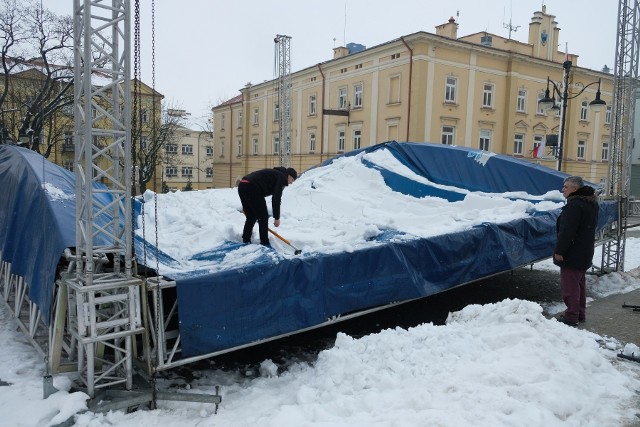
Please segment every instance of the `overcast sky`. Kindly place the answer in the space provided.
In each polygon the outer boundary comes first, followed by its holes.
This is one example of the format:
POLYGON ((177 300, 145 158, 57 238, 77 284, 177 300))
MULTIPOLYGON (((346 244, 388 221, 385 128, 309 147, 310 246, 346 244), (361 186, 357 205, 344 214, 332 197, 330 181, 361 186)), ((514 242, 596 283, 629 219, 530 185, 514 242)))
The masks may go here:
MULTIPOLYGON (((155 5, 155 87, 174 106, 186 109, 194 120, 206 114, 209 107, 237 95, 246 82, 257 83, 274 78, 274 37, 278 34, 291 36, 291 67, 294 72, 331 59, 334 47, 353 42, 370 47, 419 31, 435 33, 435 26, 445 23, 452 15, 459 24, 458 36, 462 36, 485 30, 504 37, 509 36, 508 24, 517 29, 511 36, 522 43, 528 40, 528 25, 534 12, 540 10, 543 3, 547 5, 547 13, 555 15, 560 28, 560 50, 564 51, 566 42, 570 52, 579 55, 579 66, 600 70, 606 64, 613 70, 615 57, 618 5, 616 1, 568 0, 449 0, 445 2, 428 0, 327 0, 314 6, 300 0, 282 0, 278 1, 248 0, 225 2, 213 0, 164 1, 156 0, 155 5)), ((152 84, 151 37, 151 0, 141 0, 142 79, 148 84, 152 84)), ((59 14, 73 14, 73 0, 42 0, 45 7, 59 14)))

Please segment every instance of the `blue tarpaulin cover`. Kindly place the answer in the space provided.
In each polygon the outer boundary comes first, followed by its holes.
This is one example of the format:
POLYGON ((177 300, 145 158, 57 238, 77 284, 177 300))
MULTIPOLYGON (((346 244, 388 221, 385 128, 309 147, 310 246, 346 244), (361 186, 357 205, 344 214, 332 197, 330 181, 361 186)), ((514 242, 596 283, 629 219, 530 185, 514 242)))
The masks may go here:
MULTIPOLYGON (((555 222, 560 210, 539 212, 527 218, 502 224, 486 223, 463 232, 411 240, 394 239, 394 232, 385 233, 375 239, 385 244, 348 253, 306 255, 273 261, 267 256, 249 265, 214 273, 199 271, 176 277, 182 350, 183 357, 208 354, 322 324, 331 317, 400 301, 428 296, 494 274, 506 271, 551 256, 555 241, 555 222)), ((29 295, 48 320, 51 308, 56 267, 64 248, 75 246, 75 179, 73 174, 45 160, 38 154, 22 148, 0 145, 0 248, 3 260, 11 263, 12 272, 25 277, 29 287, 29 295)), ((417 174, 436 184, 447 185, 450 189, 437 188, 405 177, 371 164, 383 175, 387 185, 394 190, 417 197, 435 196, 454 201, 463 199, 465 190, 491 193, 524 192, 534 196, 560 189, 566 174, 508 156, 437 144, 392 142, 369 147, 366 152, 385 148, 417 174)), ((617 208, 614 202, 601 202, 599 228, 617 220, 617 208)), ((223 245, 214 253, 201 255, 209 257, 223 256, 227 246, 223 245)), ((138 256, 145 245, 136 238, 135 246, 138 256)))

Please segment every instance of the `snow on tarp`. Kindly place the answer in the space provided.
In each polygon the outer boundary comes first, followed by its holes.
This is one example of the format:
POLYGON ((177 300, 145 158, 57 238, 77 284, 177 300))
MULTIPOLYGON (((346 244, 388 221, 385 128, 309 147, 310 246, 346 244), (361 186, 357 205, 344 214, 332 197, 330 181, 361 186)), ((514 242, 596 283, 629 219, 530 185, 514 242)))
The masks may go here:
MULTIPOLYGON (((421 233, 419 229, 399 230, 374 224, 359 230, 363 241, 328 247, 324 250, 305 251, 302 256, 289 256, 255 245, 244 246, 237 243, 242 220, 235 188, 188 193, 187 197, 209 197, 206 208, 214 211, 228 223, 215 224, 229 233, 226 239, 203 246, 193 237, 176 234, 172 239, 189 241, 193 254, 167 253, 142 239, 144 232, 136 230, 135 246, 137 258, 153 269, 161 265, 161 274, 176 280, 183 356, 187 357, 224 350, 321 324, 333 316, 432 294, 550 256, 555 242, 555 221, 560 209, 533 209, 524 217, 502 222, 478 222, 464 229, 448 228, 440 233, 421 233)), ((383 179, 386 190, 378 186, 376 192, 395 191, 406 195, 413 207, 426 204, 440 206, 476 198, 485 203, 500 203, 500 197, 542 205, 547 191, 560 189, 564 174, 509 157, 462 148, 420 143, 386 143, 337 158, 302 175, 285 196, 283 203, 296 202, 296 206, 286 206, 285 212, 292 212, 285 222, 292 222, 295 215, 308 221, 319 207, 311 203, 329 195, 321 192, 328 176, 337 175, 335 168, 359 165, 370 171, 367 179, 383 179), (380 161, 384 156, 393 158, 395 162, 380 161), (344 161, 353 157, 353 164, 344 161)), ((0 149, 0 247, 3 261, 11 262, 11 273, 25 277, 29 287, 29 296, 42 311, 44 320, 48 322, 51 307, 56 267, 64 249, 75 245, 75 179, 73 174, 43 159, 39 154, 19 147, 3 145, 0 149)), ((369 184, 346 179, 339 183, 353 190, 354 197, 343 208, 345 212, 357 207, 357 199, 369 184)), ((617 209, 614 203, 601 203, 600 227, 617 220, 617 209)), ((367 219, 359 209, 350 226, 355 229, 367 219)), ((189 217, 190 221, 212 222, 205 216, 189 217)), ((103 194, 94 194, 96 205, 104 205, 103 194)), ((415 222, 432 221, 436 218, 415 217, 415 222)), ((412 212, 394 212, 394 215, 412 215, 412 212)), ((96 244, 109 244, 98 237, 96 244)), ((303 235, 293 236, 303 242, 303 235)), ((97 221, 110 221, 100 216, 97 221)))
MULTIPOLYGON (((41 155, 25 148, 9 145, 0 145, 0 250, 3 261, 11 263, 11 273, 24 277, 29 287, 29 299, 41 309, 43 322, 49 323, 57 267, 65 248, 75 247, 75 198, 75 178, 73 173, 48 161, 41 155)), ((95 195, 95 200, 99 203, 105 204, 109 195, 95 195)), ((106 223, 108 216, 95 214, 96 223, 106 223)), ((108 244, 102 234, 95 238, 97 244, 108 244)))
MULTIPOLYGON (((439 235, 413 236, 393 230, 385 230, 371 238, 371 245, 355 245, 353 250, 306 253, 299 257, 274 257, 265 251, 256 262, 208 273, 202 271, 176 274, 183 357, 194 356, 223 350, 322 324, 332 317, 387 304, 431 295, 494 274, 512 269, 550 256, 555 242, 555 224, 560 209, 533 211, 526 217, 500 223, 480 223, 463 230, 439 235)), ((503 193, 503 197, 541 202, 544 194, 561 188, 565 174, 510 157, 463 148, 421 143, 399 143, 392 142, 340 156, 301 176, 301 185, 307 185, 307 202, 298 200, 298 204, 309 203, 316 189, 321 188, 323 173, 332 174, 332 165, 344 167, 341 157, 356 157, 358 162, 379 172, 390 189, 416 197, 439 197, 455 203, 474 193, 503 193), (386 161, 383 167, 366 154, 385 149, 410 170, 410 174, 386 161), (306 174, 315 174, 310 184, 303 179, 306 174)), ((616 219, 617 211, 614 204, 601 203, 600 228, 616 219)), ((354 186, 353 195, 362 190, 346 179, 340 183, 345 187, 354 186)), ((294 197, 300 199, 303 192, 297 192, 294 197)), ((415 221, 428 220, 416 216, 415 221)), ((425 204, 435 199, 425 199, 425 204)))

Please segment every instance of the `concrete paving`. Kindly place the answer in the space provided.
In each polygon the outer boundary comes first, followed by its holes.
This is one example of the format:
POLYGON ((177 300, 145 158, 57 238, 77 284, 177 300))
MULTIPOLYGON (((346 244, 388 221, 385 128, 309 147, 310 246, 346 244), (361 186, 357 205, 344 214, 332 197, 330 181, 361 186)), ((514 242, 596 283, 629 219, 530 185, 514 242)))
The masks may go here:
POLYGON ((579 324, 579 328, 588 330, 602 336, 615 338, 623 344, 630 343, 640 345, 640 308, 637 310, 631 307, 625 307, 628 305, 640 307, 640 288, 629 293, 613 295, 596 300, 589 303, 586 310, 587 316, 586 322, 579 324))

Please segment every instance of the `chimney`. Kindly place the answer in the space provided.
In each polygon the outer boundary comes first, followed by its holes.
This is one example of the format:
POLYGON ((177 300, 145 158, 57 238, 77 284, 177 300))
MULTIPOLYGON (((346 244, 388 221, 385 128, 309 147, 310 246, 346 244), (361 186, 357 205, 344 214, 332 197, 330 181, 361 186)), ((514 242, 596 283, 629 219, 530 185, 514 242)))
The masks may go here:
POLYGON ((447 23, 436 26, 436 35, 447 37, 453 39, 457 39, 457 33, 458 25, 453 17, 450 17, 447 23))
POLYGON ((335 59, 346 56, 349 54, 349 49, 345 47, 337 47, 333 49, 334 52, 333 59, 335 59))

